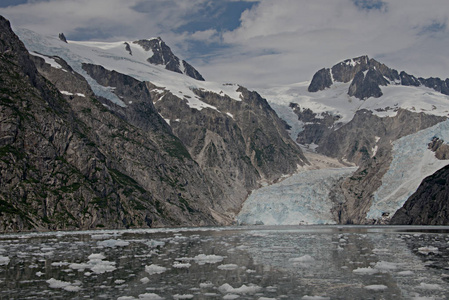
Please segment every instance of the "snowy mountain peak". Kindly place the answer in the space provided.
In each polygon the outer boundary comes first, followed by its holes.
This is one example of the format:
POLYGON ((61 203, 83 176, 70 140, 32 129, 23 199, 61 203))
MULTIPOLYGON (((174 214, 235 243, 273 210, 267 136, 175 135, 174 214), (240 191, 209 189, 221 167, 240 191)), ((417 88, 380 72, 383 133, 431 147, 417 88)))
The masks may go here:
POLYGON ((150 51, 154 54, 146 60, 149 62, 156 65, 165 65, 165 68, 168 70, 179 73, 184 74, 198 80, 204 81, 204 79, 200 73, 193 67, 184 60, 180 61, 180 59, 173 53, 168 45, 159 37, 156 38, 146 39, 135 41, 132 43, 139 45, 146 51, 150 51))
POLYGON ((359 57, 345 60, 336 64, 331 68, 324 68, 316 72, 308 88, 308 92, 317 92, 329 88, 337 82, 350 84, 347 94, 363 100, 367 99, 371 97, 378 98, 383 95, 380 86, 394 85, 413 86, 424 86, 446 95, 449 95, 449 79, 443 80, 439 78, 418 78, 403 71, 399 73, 397 70, 390 68, 384 64, 379 62, 365 55, 359 57))

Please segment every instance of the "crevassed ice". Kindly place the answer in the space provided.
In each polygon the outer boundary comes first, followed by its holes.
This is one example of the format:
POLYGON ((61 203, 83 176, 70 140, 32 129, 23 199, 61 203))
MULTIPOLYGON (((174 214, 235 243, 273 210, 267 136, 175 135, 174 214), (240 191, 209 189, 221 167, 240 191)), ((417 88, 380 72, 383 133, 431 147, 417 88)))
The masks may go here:
POLYGON ((416 190, 424 178, 436 172, 436 171, 449 164, 449 161, 435 159, 435 153, 428 149, 428 142, 429 144, 434 136, 449 142, 449 121, 445 121, 434 126, 402 138, 393 143, 393 158, 389 169, 383 177, 381 186, 374 194, 373 202, 367 216, 368 219, 376 219, 381 218, 383 213, 389 213, 390 215, 397 211, 416 190))
POLYGON ((352 167, 350 168, 328 169, 305 171, 294 175, 276 184, 262 188, 253 192, 245 202, 241 211, 236 218, 237 222, 243 224, 287 225, 310 224, 335 224, 331 211, 333 205, 329 197, 329 193, 332 187, 340 178, 348 176, 357 169, 352 167))

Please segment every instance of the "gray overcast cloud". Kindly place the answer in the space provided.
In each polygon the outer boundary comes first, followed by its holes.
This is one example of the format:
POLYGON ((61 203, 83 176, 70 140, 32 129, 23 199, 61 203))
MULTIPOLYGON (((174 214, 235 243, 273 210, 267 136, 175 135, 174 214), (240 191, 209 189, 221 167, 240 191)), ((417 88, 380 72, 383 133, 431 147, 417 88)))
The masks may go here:
POLYGON ((249 1, 224 0, 220 1, 200 0, 79 0, 13 1, 9 0, 0 6, 0 14, 11 20, 13 27, 24 27, 40 33, 54 35, 63 31, 69 39, 83 39, 111 41, 130 40, 161 36, 177 54, 189 60, 208 80, 239 83, 251 88, 292 83, 309 80, 318 69, 331 66, 341 60, 366 54, 394 68, 422 77, 436 76, 446 79, 449 75, 449 60, 446 55, 449 44, 449 35, 447 23, 449 18, 449 2, 445 0, 313 0, 271 0, 249 1))

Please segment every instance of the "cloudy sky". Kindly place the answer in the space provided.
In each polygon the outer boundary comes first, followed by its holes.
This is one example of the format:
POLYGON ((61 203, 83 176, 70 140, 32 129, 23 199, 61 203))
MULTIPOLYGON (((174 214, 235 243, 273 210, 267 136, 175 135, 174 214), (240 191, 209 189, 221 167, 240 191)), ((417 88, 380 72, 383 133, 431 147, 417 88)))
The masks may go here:
POLYGON ((342 60, 366 54, 394 68, 422 77, 437 76, 443 78, 449 77, 449 27, 449 2, 444 0, 241 0, 0 0, 0 14, 9 19, 15 27, 24 27, 44 34, 55 35, 63 31, 69 40, 87 40, 110 41, 133 40, 161 36, 177 55, 187 60, 199 70, 207 80, 238 83, 251 88, 288 84, 309 80, 318 69, 329 67, 342 60))

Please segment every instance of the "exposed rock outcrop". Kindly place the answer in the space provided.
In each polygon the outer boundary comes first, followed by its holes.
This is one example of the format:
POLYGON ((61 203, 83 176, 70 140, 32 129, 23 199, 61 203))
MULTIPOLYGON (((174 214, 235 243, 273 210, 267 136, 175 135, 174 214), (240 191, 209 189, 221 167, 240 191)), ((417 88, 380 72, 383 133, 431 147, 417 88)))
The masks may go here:
POLYGON ((146 60, 152 64, 161 65, 165 65, 165 69, 175 72, 187 75, 197 80, 204 81, 203 76, 193 67, 182 59, 182 66, 180 60, 176 55, 174 55, 169 46, 159 37, 147 40, 142 40, 134 41, 133 43, 140 45, 144 50, 148 51, 152 51, 153 55, 146 60))
POLYGON ((309 93, 310 92, 316 92, 330 87, 333 83, 331 72, 331 70, 327 68, 323 68, 315 73, 311 82, 308 88, 309 93))
POLYGON ((348 90, 348 95, 362 100, 371 97, 377 98, 382 96, 381 86, 385 86, 389 84, 397 84, 407 86, 424 86, 446 95, 449 95, 449 78, 445 80, 438 78, 418 78, 403 71, 399 73, 396 69, 392 69, 381 63, 373 59, 369 59, 368 55, 346 60, 335 65, 330 69, 322 69, 316 72, 308 88, 308 92, 315 92, 323 90, 330 87, 335 82, 344 82, 342 83, 352 82, 348 90))
POLYGON ((449 225, 449 166, 446 166, 430 176, 424 179, 419 188, 393 216, 391 219, 390 224, 395 225, 449 225))
MULTIPOLYGON (((186 149, 156 112, 149 113, 146 122, 151 131, 136 128, 121 116, 108 110, 104 105, 114 105, 106 100, 96 98, 85 80, 60 59, 54 58, 63 68, 53 68, 39 57, 30 57, 24 46, 13 33, 7 20, 0 18, 0 173, 0 231, 106 228, 217 224, 209 208, 214 195, 209 192, 210 185, 199 167, 190 157, 186 149)), ((152 109, 151 99, 146 107, 148 112, 152 109)), ((144 123, 143 116, 139 117, 140 124, 144 123)), ((141 85, 131 91, 137 93, 141 85)))

